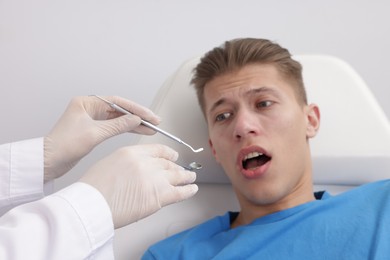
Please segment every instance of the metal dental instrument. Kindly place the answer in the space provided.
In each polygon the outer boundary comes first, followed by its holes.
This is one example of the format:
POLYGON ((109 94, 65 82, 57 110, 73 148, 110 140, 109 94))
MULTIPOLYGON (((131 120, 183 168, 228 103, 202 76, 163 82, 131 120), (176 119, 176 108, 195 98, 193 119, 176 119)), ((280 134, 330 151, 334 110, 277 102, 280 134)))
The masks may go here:
MULTIPOLYGON (((178 142, 190 148, 193 152, 197 153, 203 151, 203 148, 196 149, 196 150, 191 146, 183 141, 177 137, 157 127, 149 122, 142 119, 141 120, 141 124, 154 130, 178 142)), ((107 100, 97 95, 93 95, 106 103, 111 107, 117 111, 126 114, 132 114, 131 112, 114 103, 107 100)))

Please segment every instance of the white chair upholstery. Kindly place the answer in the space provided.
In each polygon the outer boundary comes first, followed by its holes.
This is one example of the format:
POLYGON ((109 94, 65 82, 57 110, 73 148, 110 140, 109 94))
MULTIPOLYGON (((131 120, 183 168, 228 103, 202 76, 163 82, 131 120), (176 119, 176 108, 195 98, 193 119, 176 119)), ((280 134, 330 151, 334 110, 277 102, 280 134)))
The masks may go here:
MULTIPOLYGON (((388 120, 365 83, 350 66, 338 58, 320 55, 301 55, 293 57, 303 64, 303 74, 309 101, 319 105, 321 112, 321 125, 319 135, 311 141, 312 148, 315 189, 326 189, 333 193, 338 193, 357 185, 390 177, 390 125, 388 120)), ((179 163, 184 165, 196 160, 204 166, 198 173, 198 180, 200 190, 194 198, 165 208, 156 214, 122 230, 117 231, 116 253, 118 259, 137 259, 149 245, 167 236, 201 222, 217 214, 222 214, 228 210, 238 210, 239 207, 227 178, 219 165, 215 162, 208 145, 207 126, 198 106, 194 89, 189 84, 193 69, 199 61, 198 57, 186 62, 167 80, 156 95, 152 109, 164 119, 159 127, 174 134, 195 148, 204 147, 206 151, 199 153, 194 153, 186 147, 173 141, 158 133, 153 136, 141 136, 136 143, 161 143, 169 145, 180 153, 179 163)))
POLYGON ((322 185, 354 186, 373 181, 390 177, 390 126, 389 121, 368 87, 362 79, 350 65, 335 57, 316 55, 304 55, 295 57, 303 66, 303 76, 310 101, 318 104, 321 112, 321 124, 319 134, 312 141, 313 171, 315 184, 322 185))

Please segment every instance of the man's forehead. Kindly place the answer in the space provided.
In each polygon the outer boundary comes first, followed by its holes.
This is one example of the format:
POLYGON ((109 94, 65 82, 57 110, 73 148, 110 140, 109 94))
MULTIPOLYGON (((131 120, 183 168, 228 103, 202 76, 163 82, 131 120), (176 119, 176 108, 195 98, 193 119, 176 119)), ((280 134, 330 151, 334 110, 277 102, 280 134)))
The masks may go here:
POLYGON ((259 64, 254 64, 245 65, 241 68, 226 72, 220 75, 216 76, 205 84, 204 89, 204 94, 206 98, 215 91, 223 93, 225 91, 229 91, 230 88, 235 88, 243 86, 247 86, 252 84, 257 85, 263 81, 274 81, 283 80, 282 76, 279 72, 275 65, 271 64, 259 64))
POLYGON ((261 92, 264 93, 269 92, 267 93, 278 92, 272 88, 276 87, 276 82, 282 81, 283 79, 274 65, 268 64, 253 64, 245 66, 239 70, 236 70, 222 74, 209 81, 204 88, 204 98, 207 111, 212 106, 222 104, 229 95, 237 95, 241 96, 257 94, 261 92))

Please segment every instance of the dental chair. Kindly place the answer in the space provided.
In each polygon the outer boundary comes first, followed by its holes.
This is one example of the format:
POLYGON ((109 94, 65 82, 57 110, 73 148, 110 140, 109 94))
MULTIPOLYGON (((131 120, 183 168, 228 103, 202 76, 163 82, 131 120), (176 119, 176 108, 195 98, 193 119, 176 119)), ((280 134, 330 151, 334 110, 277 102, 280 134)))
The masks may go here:
MULTIPOLYGON (((321 112, 321 124, 319 133, 311 142, 313 162, 314 190, 326 190, 332 194, 337 194, 362 184, 390 177, 390 123, 367 86, 358 74, 345 62, 335 57, 320 55, 299 55, 293 57, 303 65, 303 74, 309 102, 318 104, 321 112)), ((166 144, 180 153, 178 164, 185 166, 194 161, 202 164, 203 168, 197 171, 197 182, 199 186, 199 192, 189 200, 168 206, 153 215, 127 227, 117 230, 114 244, 116 259, 138 259, 151 244, 204 221, 214 216, 223 214, 227 211, 239 211, 239 206, 232 188, 222 169, 215 161, 209 148, 206 124, 197 102, 195 91, 189 84, 193 69, 199 61, 199 56, 184 63, 162 86, 156 96, 151 109, 162 117, 163 121, 159 126, 195 148, 204 147, 204 152, 193 153, 189 148, 158 133, 153 136, 139 136, 137 144, 156 143, 166 144)))

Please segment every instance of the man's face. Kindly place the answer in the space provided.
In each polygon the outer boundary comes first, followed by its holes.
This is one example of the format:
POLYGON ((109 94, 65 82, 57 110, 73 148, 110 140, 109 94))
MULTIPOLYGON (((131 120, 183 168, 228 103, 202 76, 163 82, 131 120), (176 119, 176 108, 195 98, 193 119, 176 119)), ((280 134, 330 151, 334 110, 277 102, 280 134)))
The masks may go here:
POLYGON ((282 77, 273 65, 255 64, 248 65, 237 71, 218 76, 206 84, 204 93, 205 103, 205 110, 208 126, 210 145, 217 162, 221 164, 232 183, 243 210, 246 205, 270 205, 283 203, 282 208, 291 206, 290 200, 305 194, 312 193, 311 163, 308 139, 314 136, 319 126, 319 109, 314 105, 309 106, 298 103, 292 84, 282 77))

